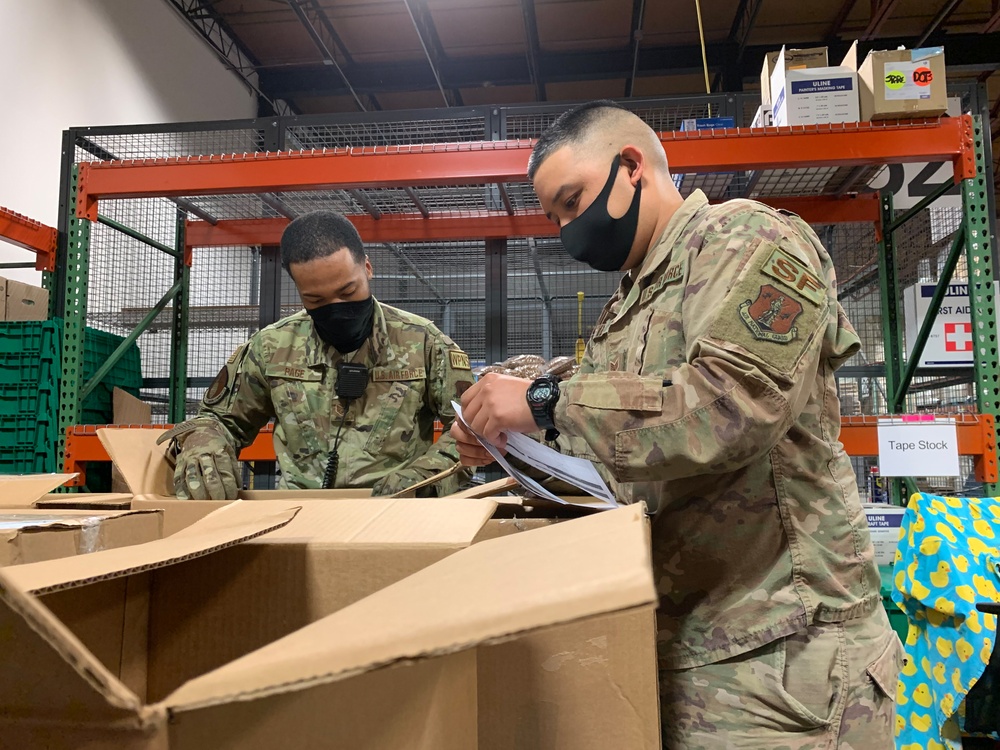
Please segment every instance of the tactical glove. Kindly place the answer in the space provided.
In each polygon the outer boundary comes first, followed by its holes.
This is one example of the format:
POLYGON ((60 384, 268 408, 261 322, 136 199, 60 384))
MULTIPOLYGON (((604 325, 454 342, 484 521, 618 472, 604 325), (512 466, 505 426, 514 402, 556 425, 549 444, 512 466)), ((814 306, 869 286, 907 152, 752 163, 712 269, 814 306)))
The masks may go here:
POLYGON ((164 433, 157 442, 172 441, 166 455, 174 462, 174 483, 176 496, 181 499, 204 500, 234 500, 237 496, 242 470, 234 448, 223 427, 211 419, 197 418, 183 423, 164 433))

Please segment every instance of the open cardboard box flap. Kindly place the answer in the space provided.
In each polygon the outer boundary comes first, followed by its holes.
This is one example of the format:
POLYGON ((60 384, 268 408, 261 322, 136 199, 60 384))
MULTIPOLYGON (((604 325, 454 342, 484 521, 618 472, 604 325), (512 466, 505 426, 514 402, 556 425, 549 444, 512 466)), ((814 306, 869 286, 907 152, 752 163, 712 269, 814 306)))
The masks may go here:
MULTIPOLYGON (((136 498, 144 505, 174 498, 173 469, 166 455, 168 443, 157 444, 157 440, 166 431, 161 429, 113 429, 103 428, 97 430, 97 435, 115 466, 136 498)), ((239 493, 239 499, 250 500, 303 499, 328 499, 348 497, 371 497, 371 489, 332 490, 318 489, 314 490, 244 490, 239 493)))
POLYGON ((173 471, 166 457, 167 443, 157 445, 156 441, 166 431, 157 429, 105 429, 97 429, 98 438, 107 451, 114 465, 121 474, 132 493, 136 495, 147 494, 169 496, 174 494, 173 471))
POLYGON ((83 721, 161 723, 169 711, 183 722, 183 712, 301 690, 336 681, 396 663, 455 653, 481 644, 498 642, 531 630, 652 605, 657 600, 651 574, 645 517, 639 507, 625 508, 523 534, 474 545, 282 639, 183 684, 159 704, 146 705, 100 663, 30 591, 76 585, 164 565, 226 546, 288 523, 296 510, 275 511, 258 503, 236 503, 174 537, 130 550, 94 554, 85 577, 65 566, 58 575, 48 563, 0 572, 0 626, 9 636, 0 657, 0 704, 22 716, 83 721))
POLYGON ((197 523, 173 536, 139 545, 101 551, 77 557, 46 561, 3 569, 0 584, 36 594, 41 594, 142 572, 207 554, 267 533, 288 524, 299 509, 295 507, 277 509, 254 503, 233 503, 214 512, 197 523))
POLYGON ((448 557, 348 607, 214 671, 185 683, 164 701, 174 713, 240 700, 246 700, 331 682, 402 661, 449 654, 539 628, 571 622, 598 615, 652 605, 656 600, 648 548, 645 516, 639 506, 632 506, 525 534, 477 544, 448 557))
POLYGON ((291 521, 297 509, 276 512, 242 503, 204 520, 198 529, 191 529, 186 538, 160 540, 133 547, 105 551, 66 560, 57 560, 0 569, 0 632, 5 632, 5 647, 0 655, 0 703, 7 712, 36 714, 41 710, 70 720, 90 721, 149 720, 141 701, 88 650, 35 596, 40 593, 77 586, 148 570, 209 553, 279 527, 291 521))
POLYGON ((68 474, 53 473, 49 474, 15 475, 0 476, 0 510, 7 508, 30 508, 42 497, 76 476, 76 473, 68 474))
MULTIPOLYGON (((304 503, 296 519, 285 527, 267 535, 266 544, 292 543, 327 547, 348 546, 355 550, 365 546, 404 545, 408 547, 462 547, 470 545, 492 515, 496 505, 492 500, 434 499, 398 499, 378 497, 345 499, 332 503, 304 503)), ((251 503, 233 503, 277 508, 294 506, 295 500, 262 500, 251 503)), ((190 527, 177 533, 175 537, 189 533, 190 527)))

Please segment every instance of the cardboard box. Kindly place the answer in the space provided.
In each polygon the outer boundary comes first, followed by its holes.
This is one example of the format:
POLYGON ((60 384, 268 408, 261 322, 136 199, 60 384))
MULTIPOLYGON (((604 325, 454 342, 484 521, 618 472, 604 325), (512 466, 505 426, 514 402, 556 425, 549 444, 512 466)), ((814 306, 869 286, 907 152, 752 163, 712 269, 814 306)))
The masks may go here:
POLYGON ((769 103, 767 106, 761 105, 757 110, 751 124, 751 128, 759 128, 773 126, 773 117, 769 103))
POLYGON ((10 279, 0 277, 0 321, 41 321, 48 319, 49 292, 45 289, 10 279))
POLYGON ((825 67, 829 65, 827 47, 822 47, 803 49, 788 49, 783 47, 781 50, 767 53, 763 62, 760 80, 762 105, 765 110, 770 110, 773 102, 771 94, 771 77, 780 57, 784 60, 785 70, 796 70, 825 67))
POLYGON ((66 481, 70 475, 0 476, 0 566, 17 565, 56 559, 148 542, 161 538, 164 513, 154 510, 119 510, 42 509, 31 507, 41 495, 66 481))
POLYGON ((34 504, 34 508, 45 509, 118 510, 130 510, 133 497, 131 493, 113 493, 48 493, 37 500, 34 504))
MULTIPOLYGON (((230 501, 202 501, 180 500, 174 495, 173 470, 166 458, 167 444, 157 445, 156 441, 164 431, 152 429, 134 429, 130 430, 101 428, 96 432, 112 460, 113 465, 134 497, 130 506, 134 509, 162 509, 164 513, 164 536, 168 536, 204 517, 212 512, 228 505, 230 501)), ((238 500, 323 500, 371 497, 370 489, 351 490, 248 490, 238 493, 238 500)))
POLYGON ((448 549, 480 531, 489 501, 371 499, 317 504, 277 510, 274 503, 236 502, 169 538, 137 547, 85 556, 79 568, 51 562, 0 570, 0 630, 6 638, 0 681, 0 737, 12 747, 211 748, 335 747, 356 750, 465 750, 490 746, 488 729, 505 733, 498 748, 659 748, 653 608, 656 600, 648 551, 648 524, 637 506, 489 539, 457 551, 448 549), (421 544, 444 558, 340 609, 338 598, 364 595, 364 572, 382 575, 382 561, 417 554, 421 544), (442 533, 442 519, 452 519, 438 546, 418 538, 442 533))
POLYGON ((878 565, 893 565, 899 539, 902 519, 905 513, 906 508, 880 503, 862 503, 865 513, 875 551, 875 560, 878 565))
POLYGON ((940 116, 948 111, 946 70, 943 46, 911 50, 899 50, 871 51, 858 70, 860 93, 860 113, 862 120, 896 119, 940 116))
POLYGON ((840 66, 788 68, 784 48, 778 58, 771 76, 770 84, 773 100, 771 108, 774 126, 827 124, 858 121, 860 116, 855 41, 840 66))

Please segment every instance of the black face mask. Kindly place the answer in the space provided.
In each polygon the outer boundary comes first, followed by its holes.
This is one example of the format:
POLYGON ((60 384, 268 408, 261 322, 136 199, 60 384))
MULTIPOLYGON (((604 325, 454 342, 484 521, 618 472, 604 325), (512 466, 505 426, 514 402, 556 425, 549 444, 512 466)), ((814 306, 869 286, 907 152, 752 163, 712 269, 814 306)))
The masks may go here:
POLYGON ((333 346, 342 355, 358 350, 373 331, 374 299, 370 296, 364 300, 332 303, 313 309, 307 310, 313 321, 317 333, 323 341, 333 346))
POLYGON ((586 210, 561 229, 560 235, 563 246, 573 258, 601 271, 619 271, 626 262, 634 241, 638 225, 641 189, 641 183, 636 184, 634 196, 627 212, 620 218, 612 218, 608 211, 608 202, 620 166, 619 155, 615 155, 608 180, 601 192, 586 210))

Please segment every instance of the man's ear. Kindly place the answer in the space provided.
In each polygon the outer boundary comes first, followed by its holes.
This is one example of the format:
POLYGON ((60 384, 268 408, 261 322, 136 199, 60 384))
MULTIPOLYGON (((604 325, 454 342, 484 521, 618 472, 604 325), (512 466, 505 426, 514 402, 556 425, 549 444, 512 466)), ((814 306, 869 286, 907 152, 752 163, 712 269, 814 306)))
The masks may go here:
POLYGON ((373 269, 369 259, 367 255, 365 257, 365 267, 366 275, 368 279, 373 279, 373 269))
POLYGON ((633 186, 637 185, 641 179, 644 172, 645 164, 645 157, 641 149, 632 145, 625 145, 620 152, 620 157, 627 167, 629 171, 629 177, 630 181, 633 186))

